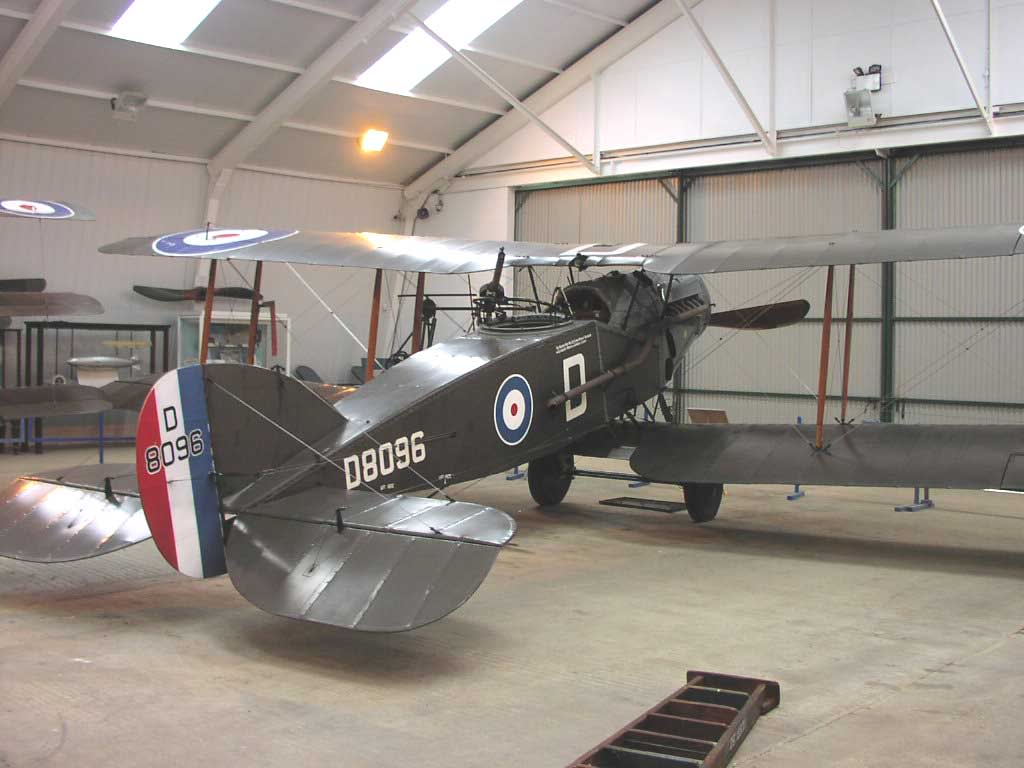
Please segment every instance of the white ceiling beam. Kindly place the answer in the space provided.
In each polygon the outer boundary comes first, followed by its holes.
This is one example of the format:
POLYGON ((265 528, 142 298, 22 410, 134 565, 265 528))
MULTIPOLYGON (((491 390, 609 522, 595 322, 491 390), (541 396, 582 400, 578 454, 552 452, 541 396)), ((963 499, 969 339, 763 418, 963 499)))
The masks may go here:
MULTIPOLYGON (((587 82, 593 74, 606 68, 661 31, 680 16, 672 0, 662 1, 575 62, 561 75, 552 79, 522 102, 536 113, 540 114, 554 106, 587 82)), ((512 110, 464 143, 451 155, 426 171, 406 187, 405 194, 407 200, 416 200, 445 180, 452 178, 488 152, 529 124, 529 119, 517 110, 512 110)))
POLYGON ((628 25, 627 21, 601 13, 565 0, 544 0, 547 4, 596 19, 615 26, 624 27, 628 25))
MULTIPOLYGON (((194 104, 158 99, 149 99, 145 105, 150 108, 227 119, 245 123, 251 123, 258 119, 258 115, 216 109, 194 104)), ((32 79, 24 79, 18 82, 19 86, 62 94, 86 97, 108 102, 119 94, 108 91, 32 79)), ((361 137, 360 133, 305 123, 287 121, 281 127, 313 133, 332 135, 343 138, 357 139, 361 137)), ((389 144, 406 148, 441 154, 449 154, 454 151, 452 148, 404 140, 400 138, 389 138, 389 144)))
MULTIPOLYGON (((230 62, 297 75, 303 74, 306 70, 301 67, 194 45, 182 45, 175 49, 187 53, 230 62)), ((504 115, 506 110, 486 105, 420 93, 405 93, 398 97, 441 104, 486 114, 504 115)), ((109 34, 109 30, 98 26, 73 22, 66 22, 60 25, 61 28, 121 40, 109 34)), ((31 18, 31 14, 24 12, 0 7, 0 17, 27 20, 31 18)), ((560 70, 517 60, 515 62, 556 73, 560 70)), ((331 81, 346 85, 355 85, 355 80, 338 76, 331 81)), ((505 60, 513 61, 512 57, 505 57, 505 60)), ((469 47, 464 50, 475 50, 469 47)), ((482 55, 492 55, 487 52, 482 55)))
POLYGON ((533 111, 472 60, 451 45, 410 11, 409 16, 425 33, 447 50, 449 54, 467 68, 470 72, 502 97, 515 109, 522 113, 542 131, 596 175, 601 175, 601 169, 544 121, 533 111))
MULTIPOLYGON (((330 8, 304 0, 268 0, 278 4, 328 16, 339 19, 358 22, 362 17, 357 14, 334 8, 330 8)), ((563 69, 516 57, 489 49, 484 49, 469 45, 463 49, 493 58, 560 75, 563 69)), ((576 9, 578 12, 596 16, 612 23, 625 24, 614 19, 583 9, 576 9)), ((410 29, 397 23, 389 26, 389 30, 397 32, 404 35, 409 33, 410 29)))
POLYGON ((697 20, 687 0, 675 0, 676 4, 689 21, 705 52, 712 61, 734 98, 767 151, 770 155, 774 155, 778 152, 776 145, 759 120, 712 43, 697 20))
POLYGON ((236 166, 242 162, 296 112, 318 91, 331 81, 337 68, 355 49, 364 44, 385 28, 398 16, 408 11, 417 0, 378 0, 366 15, 345 32, 308 67, 305 72, 288 85, 258 116, 233 138, 211 160, 209 167, 212 176, 224 169, 236 166))
POLYGON ((966 62, 958 45, 941 6, 940 0, 930 0, 936 15, 977 108, 985 122, 991 135, 995 135, 996 129, 991 112, 982 99, 966 62))
POLYGON ((11 94, 19 81, 30 67, 77 0, 43 0, 29 19, 0 61, 0 107, 4 104, 11 94))

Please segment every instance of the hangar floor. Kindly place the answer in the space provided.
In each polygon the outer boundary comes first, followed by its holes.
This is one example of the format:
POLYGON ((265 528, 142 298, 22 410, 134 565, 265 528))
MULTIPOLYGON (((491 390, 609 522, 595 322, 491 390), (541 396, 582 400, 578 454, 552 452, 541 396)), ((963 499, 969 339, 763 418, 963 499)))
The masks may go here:
MULTIPOLYGON (((909 499, 909 491, 810 488, 806 499, 790 504, 779 487, 732 487, 717 522, 697 527, 686 518, 601 507, 597 499, 623 494, 675 498, 668 487, 627 491, 623 483, 579 479, 561 510, 544 514, 532 506, 525 482, 508 482, 499 475, 453 494, 504 509, 516 516, 520 531, 476 596, 453 616, 420 631, 387 637, 359 634, 272 617, 247 604, 224 578, 198 583, 172 573, 149 542, 101 559, 47 567, 0 559, 0 766, 337 765, 352 768, 391 766, 562 766, 683 683, 688 668, 778 679, 782 686, 782 707, 760 721, 733 763, 738 766, 1019 766, 1024 756, 1024 684, 1024 503, 1019 495, 939 491, 936 510, 895 514, 892 505, 909 499)), ((30 468, 92 462, 92 451, 55 451, 43 456, 0 457, 0 481, 30 468)))

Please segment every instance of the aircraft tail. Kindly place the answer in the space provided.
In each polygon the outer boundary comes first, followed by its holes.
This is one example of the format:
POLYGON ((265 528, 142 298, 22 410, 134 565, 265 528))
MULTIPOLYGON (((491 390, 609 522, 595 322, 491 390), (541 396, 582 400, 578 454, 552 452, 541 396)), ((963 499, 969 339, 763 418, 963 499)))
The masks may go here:
POLYGON ((157 380, 147 396, 139 415, 136 442, 136 474, 144 511, 158 549, 170 565, 185 574, 199 579, 225 574, 223 499, 257 480, 262 470, 281 467, 303 450, 301 443, 311 444, 345 424, 345 419, 333 408, 291 377, 258 367, 234 365, 195 365, 171 371, 157 380))

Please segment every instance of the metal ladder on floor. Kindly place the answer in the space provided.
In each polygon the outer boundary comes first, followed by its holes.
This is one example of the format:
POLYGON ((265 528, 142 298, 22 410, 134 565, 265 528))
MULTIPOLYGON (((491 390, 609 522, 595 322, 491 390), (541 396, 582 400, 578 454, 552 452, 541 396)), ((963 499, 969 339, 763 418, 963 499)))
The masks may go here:
POLYGON ((727 765, 760 716, 777 707, 780 701, 780 686, 774 681, 690 670, 687 674, 687 684, 605 741, 570 764, 566 768, 722 768, 727 765))

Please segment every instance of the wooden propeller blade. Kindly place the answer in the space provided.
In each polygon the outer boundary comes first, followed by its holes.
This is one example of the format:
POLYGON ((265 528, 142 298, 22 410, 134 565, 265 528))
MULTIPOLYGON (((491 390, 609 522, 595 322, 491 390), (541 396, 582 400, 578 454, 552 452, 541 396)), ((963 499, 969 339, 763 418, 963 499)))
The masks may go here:
POLYGON ((36 279, 4 279, 0 280, 0 292, 40 292, 44 291, 46 287, 46 279, 38 278, 36 279))
MULTIPOLYGON (((206 288, 201 286, 190 289, 177 289, 135 285, 133 290, 143 296, 157 301, 168 302, 187 301, 204 302, 206 295, 206 288)), ((215 297, 236 299, 251 300, 253 293, 250 288, 238 286, 230 286, 216 289, 214 293, 215 297)))
POLYGON ((750 307, 727 311, 711 313, 709 325, 719 327, 755 330, 767 330, 791 325, 803 319, 810 309, 810 304, 805 300, 794 300, 785 302, 750 307))

